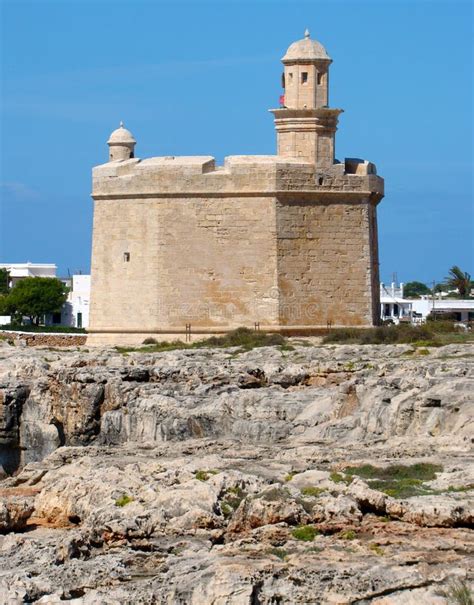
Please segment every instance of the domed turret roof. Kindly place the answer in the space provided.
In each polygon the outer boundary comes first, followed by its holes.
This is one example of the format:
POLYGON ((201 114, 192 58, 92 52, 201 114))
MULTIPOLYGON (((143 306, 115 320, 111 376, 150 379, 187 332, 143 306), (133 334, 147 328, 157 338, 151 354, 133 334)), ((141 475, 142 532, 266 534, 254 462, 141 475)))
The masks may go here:
POLYGON ((282 59, 282 62, 304 60, 308 61, 315 60, 331 60, 324 47, 318 41, 310 39, 310 33, 306 29, 304 38, 293 43, 289 47, 285 55, 282 59))
POLYGON ((108 144, 135 144, 136 142, 132 134, 129 130, 124 127, 123 122, 120 122, 119 128, 113 131, 109 137, 108 144))

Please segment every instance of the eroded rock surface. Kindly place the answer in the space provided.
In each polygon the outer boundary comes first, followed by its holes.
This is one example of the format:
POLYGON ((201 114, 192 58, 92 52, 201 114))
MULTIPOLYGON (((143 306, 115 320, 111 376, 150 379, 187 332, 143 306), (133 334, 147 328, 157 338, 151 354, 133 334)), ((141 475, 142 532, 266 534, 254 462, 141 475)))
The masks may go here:
POLYGON ((474 346, 449 345, 419 356, 411 346, 305 346, 296 340, 291 351, 272 347, 242 353, 235 349, 173 351, 159 354, 121 353, 111 350, 61 352, 0 346, 0 453, 5 477, 0 483, 0 603, 69 603, 78 604, 154 603, 204 605, 266 605, 306 603, 395 605, 409 603, 447 604, 449 589, 457 583, 467 589, 473 576, 473 514, 474 476, 472 463, 474 346), (347 467, 409 465, 430 463, 437 470, 433 478, 405 482, 416 493, 408 498, 348 471, 347 467))

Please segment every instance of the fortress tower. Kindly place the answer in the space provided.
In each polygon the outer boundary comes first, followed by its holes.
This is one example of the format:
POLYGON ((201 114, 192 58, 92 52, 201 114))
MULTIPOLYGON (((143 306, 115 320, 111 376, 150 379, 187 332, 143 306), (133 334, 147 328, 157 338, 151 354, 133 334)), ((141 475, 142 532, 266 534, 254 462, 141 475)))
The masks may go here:
POLYGON ((283 58, 284 70, 282 78, 285 91, 284 100, 284 108, 273 110, 277 134, 277 152, 279 156, 300 158, 315 164, 319 168, 328 168, 334 164, 334 146, 338 117, 342 110, 328 108, 329 78, 329 66, 332 61, 324 48, 319 42, 310 39, 310 33, 306 30, 304 39, 291 44, 283 58))
POLYGON ((335 160, 335 136, 340 109, 328 108, 330 58, 323 46, 306 32, 303 39, 291 44, 282 60, 284 95, 279 109, 272 109, 277 135, 277 156, 229 156, 222 166, 216 166, 213 156, 134 158, 135 138, 122 124, 109 136, 109 162, 93 169, 94 221, 92 259, 92 285, 88 344, 140 344, 149 335, 159 339, 192 339, 225 332, 240 326, 291 334, 307 334, 328 326, 369 326, 377 322, 379 295, 376 207, 383 196, 383 182, 372 163, 357 159, 335 160))

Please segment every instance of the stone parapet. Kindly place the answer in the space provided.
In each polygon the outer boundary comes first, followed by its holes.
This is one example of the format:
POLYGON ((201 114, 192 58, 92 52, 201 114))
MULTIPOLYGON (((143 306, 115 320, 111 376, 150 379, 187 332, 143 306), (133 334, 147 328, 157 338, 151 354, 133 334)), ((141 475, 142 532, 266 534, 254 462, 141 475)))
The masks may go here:
POLYGON ((374 193, 383 196, 383 180, 375 174, 375 166, 362 160, 351 160, 350 173, 346 171, 346 164, 336 164, 323 169, 297 158, 285 158, 278 156, 231 156, 226 158, 223 166, 216 166, 212 156, 194 156, 190 157, 164 157, 145 160, 134 159, 108 163, 94 168, 92 197, 96 199, 185 196, 219 196, 273 195, 286 191, 313 192, 360 192, 364 194, 374 193), (369 165, 374 173, 366 172, 369 165))

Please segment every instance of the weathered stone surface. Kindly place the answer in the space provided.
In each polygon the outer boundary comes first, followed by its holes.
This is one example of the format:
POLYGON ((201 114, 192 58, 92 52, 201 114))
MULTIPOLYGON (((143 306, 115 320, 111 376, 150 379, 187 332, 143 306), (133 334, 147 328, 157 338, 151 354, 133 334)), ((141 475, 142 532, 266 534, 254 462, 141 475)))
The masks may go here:
POLYGON ((295 340, 293 352, 267 348, 239 354, 234 350, 200 350, 122 355, 113 350, 59 352, 0 345, 0 382, 4 396, 0 411, 8 421, 8 444, 25 450, 17 473, 0 481, 0 603, 158 603, 231 605, 329 603, 396 605, 404 603, 449 603, 442 594, 456 578, 469 586, 473 573, 472 512, 473 508, 472 423, 473 346, 435 348, 423 359, 410 355, 411 346, 301 346, 295 340), (428 495, 397 499, 371 487, 369 481, 344 475, 345 467, 368 463, 383 466, 429 462, 443 467, 434 480, 423 483, 428 495), (299 526, 314 528, 313 541, 297 540, 299 526), (441 400, 441 406, 426 406, 427 398, 441 400))

